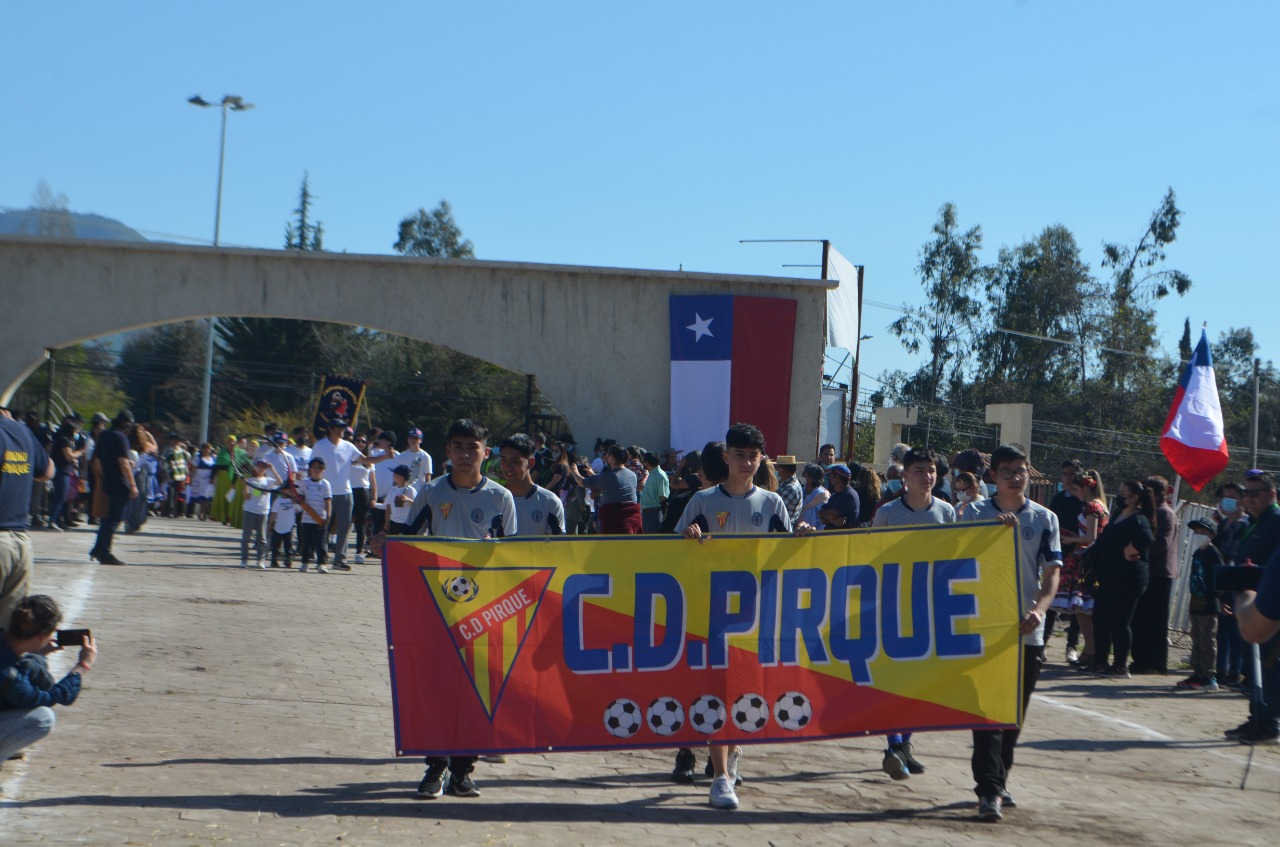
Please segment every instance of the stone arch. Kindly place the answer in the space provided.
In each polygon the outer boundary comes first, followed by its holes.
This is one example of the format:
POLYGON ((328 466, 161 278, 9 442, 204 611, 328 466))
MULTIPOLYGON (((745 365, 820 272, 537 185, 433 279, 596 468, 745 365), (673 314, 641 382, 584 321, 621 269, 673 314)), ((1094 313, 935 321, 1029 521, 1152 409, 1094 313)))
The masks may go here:
POLYGON ((559 408, 580 440, 609 434, 649 445, 666 446, 670 416, 667 302, 672 294, 739 294, 796 299, 798 304, 788 434, 790 453, 816 449, 824 316, 827 283, 822 281, 519 263, 21 238, 0 238, 0 271, 4 308, 0 318, 0 402, 7 402, 21 382, 41 364, 46 352, 125 330, 213 316, 303 319, 357 325, 447 347, 519 373, 535 374, 540 388, 559 408))

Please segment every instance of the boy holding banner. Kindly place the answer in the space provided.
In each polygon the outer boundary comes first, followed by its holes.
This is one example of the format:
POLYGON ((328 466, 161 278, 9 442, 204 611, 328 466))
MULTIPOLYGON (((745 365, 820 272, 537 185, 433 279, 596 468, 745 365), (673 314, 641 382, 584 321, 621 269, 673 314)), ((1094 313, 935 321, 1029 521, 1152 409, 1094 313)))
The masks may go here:
MULTIPOLYGON (((1019 628, 1023 650, 1022 712, 1024 722, 1030 697, 1039 677, 1044 643, 1043 620, 1057 591, 1062 559, 1058 519, 1054 513, 1025 497, 1030 468, 1026 453, 1016 445, 1000 445, 992 454, 992 473, 998 482, 995 497, 973 505, 963 516, 964 522, 999 520, 1019 531, 1018 558, 1025 612, 1019 628)), ((971 766, 979 801, 978 818, 993 823, 1002 819, 1002 807, 1014 808, 1016 804, 1007 787, 1008 773, 1012 766, 1020 728, 1000 730, 974 730, 971 766)))
MULTIPOLYGON (((423 486, 414 499, 409 515, 410 535, 418 535, 479 540, 496 539, 515 535, 517 531, 517 516, 513 497, 510 491, 482 474, 482 467, 490 452, 486 444, 488 429, 471 419, 460 419, 451 425, 446 436, 446 455, 451 463, 450 472, 423 486)), ((478 797, 481 793, 470 777, 477 756, 426 756, 426 772, 417 789, 418 796, 427 799, 437 799, 446 791, 445 776, 449 772, 447 793, 460 797, 478 797)))
MULTIPOLYGON (((758 427, 740 422, 729 429, 725 439, 728 478, 724 483, 700 491, 692 496, 677 526, 677 531, 687 538, 702 541, 717 534, 745 534, 765 532, 792 532, 788 509, 778 494, 755 486, 754 479, 765 454, 764 438, 758 427)), ((708 749, 714 774, 708 802, 713 808, 737 810, 739 802, 734 789, 737 776, 738 748, 725 745, 711 745, 708 749)))

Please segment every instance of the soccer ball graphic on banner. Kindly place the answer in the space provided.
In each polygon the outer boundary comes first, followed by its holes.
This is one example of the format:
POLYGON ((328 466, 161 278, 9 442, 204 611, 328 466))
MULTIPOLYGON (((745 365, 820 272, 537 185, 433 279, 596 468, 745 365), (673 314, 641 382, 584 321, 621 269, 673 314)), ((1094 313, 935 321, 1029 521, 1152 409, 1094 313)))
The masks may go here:
POLYGON ((604 715, 604 722, 606 729, 611 735, 621 738, 627 738, 635 734, 639 729, 642 723, 641 708, 631 700, 623 698, 613 701, 606 709, 604 715))
POLYGON ((784 693, 777 701, 774 710, 774 716, 778 724, 787 730, 796 731, 805 727, 810 721, 812 717, 812 708, 809 700, 803 693, 792 691, 784 693))
POLYGON ((478 594, 478 586, 474 579, 463 576, 456 576, 447 580, 444 586, 445 595, 455 602, 468 602, 475 599, 478 594))
POLYGON ((683 707, 679 702, 670 697, 663 696, 656 699, 649 707, 647 714, 648 725, 657 735, 668 736, 676 733, 684 726, 685 718, 683 707))
POLYGON ((690 721, 696 730, 704 734, 712 734, 718 731, 724 726, 726 718, 726 711, 724 702, 714 695, 703 695, 694 702, 690 710, 690 721))
POLYGON ((732 718, 735 725, 740 729, 747 732, 756 732, 764 728, 769 720, 769 706, 762 697, 754 693, 748 693, 738 698, 732 709, 732 718))

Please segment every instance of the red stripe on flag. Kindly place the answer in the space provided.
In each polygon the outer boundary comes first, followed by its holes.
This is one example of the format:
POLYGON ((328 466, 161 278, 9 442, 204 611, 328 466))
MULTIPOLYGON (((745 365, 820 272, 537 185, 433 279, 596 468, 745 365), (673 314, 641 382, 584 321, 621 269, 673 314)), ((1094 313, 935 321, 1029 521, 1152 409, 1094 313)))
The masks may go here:
POLYGON ((793 353, 797 304, 796 300, 735 296, 733 303, 734 315, 730 404, 730 424, 744 422, 754 424, 763 432, 770 456, 788 453, 788 427, 793 353))
POLYGON ((1229 462, 1228 448, 1225 441, 1215 450, 1192 447, 1167 436, 1160 439, 1161 449, 1170 463, 1188 484, 1198 492, 1209 482, 1226 468, 1229 462))

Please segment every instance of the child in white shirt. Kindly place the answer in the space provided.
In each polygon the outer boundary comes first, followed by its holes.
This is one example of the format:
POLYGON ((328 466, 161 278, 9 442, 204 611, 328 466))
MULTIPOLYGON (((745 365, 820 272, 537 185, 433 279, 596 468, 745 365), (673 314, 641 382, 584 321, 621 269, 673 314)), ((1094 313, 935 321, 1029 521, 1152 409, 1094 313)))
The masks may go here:
POLYGON ((293 551, 293 530, 302 511, 300 507, 290 494, 282 492, 276 498, 272 506, 268 524, 271 535, 270 548, 270 567, 275 568, 279 567, 279 553, 283 550, 283 568, 291 568, 293 551))
POLYGON ((408 465, 399 465, 392 470, 392 485, 386 497, 387 513, 387 535, 410 535, 409 516, 417 492, 413 486, 409 485, 409 479, 412 472, 408 465))

